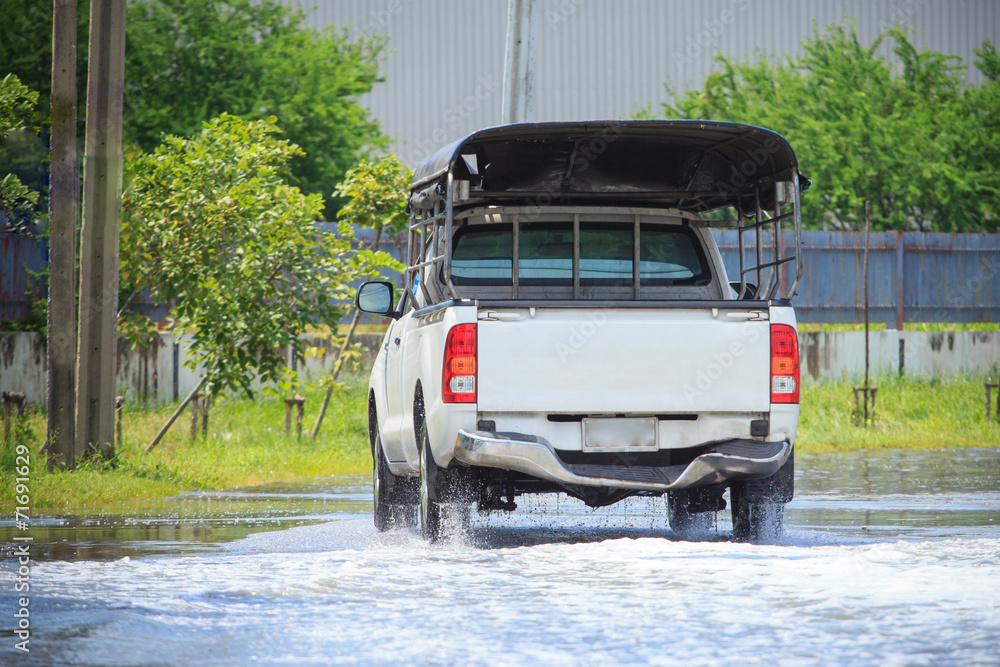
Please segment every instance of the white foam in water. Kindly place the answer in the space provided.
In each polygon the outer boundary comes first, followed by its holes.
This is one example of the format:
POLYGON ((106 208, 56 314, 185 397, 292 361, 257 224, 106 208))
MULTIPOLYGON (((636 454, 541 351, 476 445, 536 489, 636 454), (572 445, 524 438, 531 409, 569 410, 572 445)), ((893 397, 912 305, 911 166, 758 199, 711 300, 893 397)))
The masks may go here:
POLYGON ((228 553, 97 562, 45 562, 32 569, 38 646, 30 664, 389 664, 675 664, 681 661, 693 664, 996 664, 1000 622, 1000 543, 996 538, 879 541, 853 544, 825 543, 826 537, 798 529, 777 545, 731 543, 722 533, 713 541, 679 542, 665 529, 651 537, 601 516, 592 532, 580 527, 585 515, 541 517, 549 528, 536 529, 536 517, 476 523, 468 535, 428 546, 411 530, 377 534, 366 520, 356 519, 254 535, 232 545, 228 553))

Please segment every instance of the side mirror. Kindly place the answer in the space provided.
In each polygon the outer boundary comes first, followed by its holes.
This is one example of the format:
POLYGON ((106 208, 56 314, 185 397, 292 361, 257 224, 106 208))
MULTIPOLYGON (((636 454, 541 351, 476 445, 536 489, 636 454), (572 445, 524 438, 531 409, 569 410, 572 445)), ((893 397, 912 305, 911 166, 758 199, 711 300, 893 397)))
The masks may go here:
POLYGON ((392 283, 380 281, 364 282, 358 289, 356 300, 357 308, 363 312, 377 315, 394 316, 394 287, 392 283))

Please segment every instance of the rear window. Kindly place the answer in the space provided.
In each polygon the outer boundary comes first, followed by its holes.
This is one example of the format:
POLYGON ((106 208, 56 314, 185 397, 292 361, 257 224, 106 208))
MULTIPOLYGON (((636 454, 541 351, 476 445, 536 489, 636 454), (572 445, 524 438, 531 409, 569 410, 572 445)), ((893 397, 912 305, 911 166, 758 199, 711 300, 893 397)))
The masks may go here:
MULTIPOLYGON (((701 247, 693 231, 684 226, 641 224, 640 229, 639 270, 641 284, 653 286, 706 284, 711 277, 701 247)), ((511 224, 491 224, 464 227, 456 232, 453 246, 452 279, 455 285, 478 285, 503 286, 512 284, 513 250, 513 229, 511 224)), ((634 266, 634 225, 626 223, 580 222, 580 284, 584 286, 627 286, 633 284, 634 266)), ((520 285, 573 285, 573 226, 571 222, 522 223, 519 235, 518 277, 520 285)))

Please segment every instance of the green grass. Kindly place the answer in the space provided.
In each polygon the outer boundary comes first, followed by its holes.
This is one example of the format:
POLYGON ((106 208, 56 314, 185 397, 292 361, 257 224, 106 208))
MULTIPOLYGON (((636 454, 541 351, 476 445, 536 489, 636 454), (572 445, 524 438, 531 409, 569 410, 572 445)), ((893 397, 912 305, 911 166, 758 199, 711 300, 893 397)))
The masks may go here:
POLYGON ((853 388, 862 384, 845 380, 833 381, 816 381, 806 378, 802 387, 800 416, 795 449, 801 451, 826 451, 872 449, 939 449, 953 447, 1000 447, 1000 428, 994 411, 989 422, 985 417, 985 392, 982 378, 962 377, 945 380, 921 379, 891 375, 873 379, 871 384, 877 387, 875 420, 866 427, 855 426, 853 388))
MULTIPOLYGON (((37 454, 45 430, 44 417, 36 407, 29 412, 17 440, 31 451, 29 482, 31 511, 40 514, 78 513, 168 496, 187 490, 205 490, 248 486, 283 480, 321 476, 367 474, 371 468, 367 443, 366 380, 352 377, 335 391, 318 440, 307 437, 324 394, 320 389, 306 390, 305 436, 300 440, 284 434, 284 403, 270 396, 253 401, 232 397, 211 409, 209 437, 190 440, 190 412, 186 411, 151 455, 141 453, 174 409, 172 404, 155 409, 127 406, 124 417, 124 442, 114 463, 82 463, 76 471, 47 473, 43 456, 37 454)), ((805 378, 796 448, 804 452, 894 448, 1000 447, 1000 423, 985 420, 983 379, 966 377, 945 381, 889 376, 875 379, 878 389, 876 421, 866 429, 853 425, 853 381, 819 382, 805 378)), ((15 503, 15 448, 0 446, 0 512, 11 517, 15 503)))
MULTIPOLYGON (((176 407, 170 404, 153 410, 127 405, 124 415, 123 442, 113 463, 84 462, 74 471, 46 472, 44 456, 37 453, 45 430, 44 416, 37 409, 28 413, 26 428, 19 440, 31 449, 30 493, 32 510, 51 513, 122 504, 175 494, 187 490, 202 490, 249 486, 269 482, 316 476, 364 474, 370 470, 370 456, 367 441, 366 379, 351 378, 335 391, 317 439, 308 438, 325 391, 318 389, 302 391, 307 398, 302 440, 296 439, 294 425, 290 436, 284 435, 284 403, 271 396, 254 401, 231 398, 211 408, 208 438, 190 439, 190 410, 184 412, 154 451, 147 455, 142 452, 176 407)), ((13 515, 15 450, 8 446, 0 451, 0 509, 6 517, 13 515)))

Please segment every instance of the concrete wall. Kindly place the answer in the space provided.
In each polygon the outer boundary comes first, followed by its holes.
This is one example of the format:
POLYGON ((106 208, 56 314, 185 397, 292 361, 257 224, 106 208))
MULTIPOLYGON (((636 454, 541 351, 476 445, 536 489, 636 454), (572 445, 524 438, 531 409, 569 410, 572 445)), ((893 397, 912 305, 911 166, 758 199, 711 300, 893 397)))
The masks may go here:
POLYGON ((46 347, 44 337, 36 333, 8 332, 0 332, 0 392, 9 391, 25 392, 28 403, 46 404, 46 347))
MULTIPOLYGON (((886 330, 870 332, 869 356, 872 373, 898 373, 902 364, 905 374, 932 377, 950 377, 961 373, 998 375, 1000 363, 1000 331, 927 332, 886 330)), ((863 332, 799 332, 802 373, 817 379, 847 377, 856 378, 864 375, 865 339, 863 332)))
MULTIPOLYGON (((931 377, 949 377, 964 373, 1000 375, 1000 331, 929 332, 887 330, 870 332, 870 366, 874 374, 898 373, 900 368, 901 341, 904 374, 931 377)), ((165 333, 158 343, 144 350, 130 349, 120 342, 118 353, 118 393, 126 396, 128 402, 166 402, 186 397, 201 375, 183 366, 183 340, 175 355, 174 338, 165 333)), ((817 379, 858 378, 864 374, 864 332, 807 332, 799 334, 802 373, 817 379)), ((0 332, 0 391, 24 391, 30 404, 45 404, 46 383, 44 338, 39 334, 0 332)), ((315 382, 331 371, 338 351, 324 341, 314 338, 311 343, 321 351, 318 355, 309 357, 301 374, 304 382, 315 382)), ((382 338, 380 334, 361 334, 357 340, 364 346, 363 367, 369 367, 382 338)), ((260 383, 255 381, 253 388, 260 389, 260 383)))
MULTIPOLYGON (((131 403, 159 403, 182 399, 192 390, 201 374, 184 366, 184 339, 179 336, 177 348, 172 334, 166 333, 146 349, 130 348, 120 339, 118 345, 117 362, 118 393, 131 403)), ((44 337, 36 333, 14 332, 0 332, 0 391, 21 391, 26 393, 27 402, 34 404, 46 404, 46 362, 44 337)), ((318 349, 318 354, 309 356, 300 372, 303 382, 315 382, 331 371, 339 349, 320 339, 311 336, 308 343, 318 349)), ((368 367, 382 339, 381 334, 358 334, 354 339, 363 346, 364 352, 360 363, 368 367)), ((253 382, 252 389, 261 389, 261 382, 253 382)))

